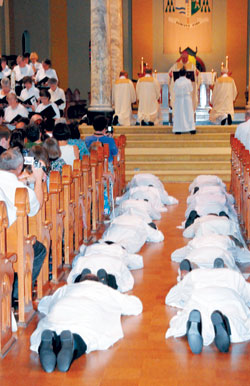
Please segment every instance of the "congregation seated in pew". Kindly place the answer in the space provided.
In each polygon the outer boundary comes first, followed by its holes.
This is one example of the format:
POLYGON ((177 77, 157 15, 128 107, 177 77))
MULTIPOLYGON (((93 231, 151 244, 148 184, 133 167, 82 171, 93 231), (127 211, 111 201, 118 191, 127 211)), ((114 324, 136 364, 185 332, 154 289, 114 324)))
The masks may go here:
POLYGON ((62 155, 60 147, 57 140, 56 139, 52 137, 53 138, 47 138, 43 144, 44 149, 47 151, 50 163, 50 171, 59 171, 62 176, 62 166, 67 164, 61 156, 62 155))
POLYGON ((75 159, 79 159, 79 150, 77 146, 68 144, 68 140, 69 140, 71 135, 69 126, 65 123, 57 123, 54 128, 53 131, 53 136, 58 142, 61 151, 61 155, 62 159, 67 163, 65 164, 71 165, 73 168, 73 163, 75 159))

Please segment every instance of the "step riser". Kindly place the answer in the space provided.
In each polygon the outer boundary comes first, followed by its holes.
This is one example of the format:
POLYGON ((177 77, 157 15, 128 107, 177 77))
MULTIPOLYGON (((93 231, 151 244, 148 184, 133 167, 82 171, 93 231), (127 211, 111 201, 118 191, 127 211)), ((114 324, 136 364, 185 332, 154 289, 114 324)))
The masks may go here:
POLYGON ((153 141, 151 141, 136 143, 138 142, 127 141, 126 147, 129 148, 156 148, 154 149, 161 148, 178 148, 183 147, 187 148, 190 147, 194 148, 195 147, 200 148, 213 147, 229 147, 231 142, 227 141, 223 141, 219 142, 217 141, 209 142, 211 141, 197 142, 186 141, 180 142, 168 141, 170 142, 162 141, 157 142, 153 141))
MULTIPOLYGON (((153 134, 154 141, 155 140, 171 141, 175 142, 182 141, 184 137, 185 141, 196 141, 211 140, 209 141, 218 140, 230 140, 230 133, 219 134, 217 133, 205 134, 201 133, 203 134, 190 135, 180 136, 174 136, 171 134, 153 134)), ((137 141, 139 142, 143 140, 144 141, 151 141, 152 139, 152 134, 145 134, 141 135, 133 134, 127 134, 126 132, 127 141, 137 141)))
MULTIPOLYGON (((126 170, 129 171, 134 171, 134 172, 138 171, 143 172, 151 170, 165 170, 166 172, 172 170, 183 170, 198 171, 207 170, 207 163, 206 165, 202 165, 198 164, 192 165, 188 164, 181 166, 177 164, 175 165, 167 165, 151 164, 147 165, 139 166, 135 163, 131 165, 127 163, 126 166, 126 170)), ((226 172, 230 172, 231 168, 229 163, 225 163, 224 165, 219 165, 215 163, 216 164, 209 164, 209 169, 212 170, 221 170, 226 172)))
MULTIPOLYGON (((169 175, 164 176, 160 175, 158 176, 161 180, 163 182, 189 182, 191 183, 199 174, 200 173, 194 174, 193 172, 193 174, 182 176, 178 175, 174 175, 168 176, 169 175)), ((230 182, 231 176, 230 174, 220 174, 219 177, 225 182, 230 182)), ((133 175, 126 175, 126 181, 128 182, 132 179, 133 175)), ((156 174, 155 174, 156 176, 158 175, 156 174)))
POLYGON ((230 155, 217 155, 219 154, 213 155, 214 154, 209 155, 205 155, 197 154, 199 155, 191 154, 193 155, 183 154, 178 155, 174 154, 159 154, 161 155, 154 154, 150 155, 142 154, 140 155, 126 155, 126 160, 128 161, 132 161, 136 163, 136 161, 142 161, 146 162, 159 161, 157 162, 164 161, 209 161, 207 162, 214 161, 226 161, 230 162, 230 155))

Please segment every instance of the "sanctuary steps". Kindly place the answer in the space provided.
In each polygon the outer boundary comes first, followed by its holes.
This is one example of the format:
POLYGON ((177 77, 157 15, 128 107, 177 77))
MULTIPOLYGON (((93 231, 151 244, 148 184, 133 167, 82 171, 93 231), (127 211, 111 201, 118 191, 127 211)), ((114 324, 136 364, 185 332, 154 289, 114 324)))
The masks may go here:
MULTIPOLYGON (((115 135, 125 134, 127 139, 126 148, 126 180, 128 181, 132 178, 134 174, 143 172, 152 173, 158 176, 165 182, 191 182, 198 174, 215 174, 222 178, 226 182, 230 181, 231 166, 230 165, 231 154, 230 141, 230 134, 235 132, 236 125, 228 126, 205 125, 195 127, 197 131, 196 135, 187 134, 177 135, 173 135, 171 126, 159 126, 149 127, 141 126, 119 127, 114 128, 115 135)), ((81 126, 82 138, 93 133, 92 126, 81 126)))

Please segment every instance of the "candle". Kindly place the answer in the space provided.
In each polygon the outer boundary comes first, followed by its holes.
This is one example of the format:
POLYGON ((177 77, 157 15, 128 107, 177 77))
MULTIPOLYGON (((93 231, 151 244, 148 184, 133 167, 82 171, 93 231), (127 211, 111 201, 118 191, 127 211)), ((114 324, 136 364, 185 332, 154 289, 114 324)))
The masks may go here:
POLYGON ((228 69, 229 59, 228 55, 227 57, 226 55, 226 69, 228 69))
POLYGON ((224 68, 224 63, 222 61, 221 66, 221 72, 224 68))
POLYGON ((144 72, 144 60, 142 56, 141 61, 141 74, 145 73, 144 72))

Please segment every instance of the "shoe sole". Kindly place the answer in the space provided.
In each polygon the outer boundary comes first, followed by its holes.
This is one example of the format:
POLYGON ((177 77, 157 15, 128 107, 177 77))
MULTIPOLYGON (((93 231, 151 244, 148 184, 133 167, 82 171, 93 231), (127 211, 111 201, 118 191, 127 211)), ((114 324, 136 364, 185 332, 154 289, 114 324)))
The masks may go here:
POLYGON ((99 269, 97 273, 97 276, 100 281, 104 284, 107 284, 107 274, 105 270, 103 269, 99 269))
POLYGON ((45 343, 46 347, 40 349, 39 356, 40 362, 45 372, 49 373, 53 372, 56 366, 56 356, 54 352, 51 348, 53 339, 53 335, 52 331, 48 330, 44 330, 41 336, 41 345, 45 343))
POLYGON ((215 337, 214 341, 216 346, 220 352, 228 352, 229 350, 230 343, 230 339, 226 330, 222 316, 218 311, 216 311, 212 313, 211 318, 214 328, 215 332, 215 337))
POLYGON ((221 258, 216 258, 214 261, 213 267, 216 268, 224 268, 224 260, 221 258))
POLYGON ((183 271, 188 271, 188 272, 192 270, 190 262, 188 259, 184 259, 180 264, 180 269, 181 271, 185 270, 183 271))
POLYGON ((91 274, 91 270, 87 268, 84 268, 81 273, 81 277, 82 275, 83 277, 87 275, 87 274, 91 274))
POLYGON ((60 335, 60 339, 62 347, 57 357, 57 366, 60 372, 67 372, 72 362, 73 356, 73 338, 72 333, 68 330, 64 330, 60 335))
POLYGON ((199 311, 198 310, 194 310, 190 313, 188 321, 190 322, 190 327, 187 333, 187 337, 188 341, 191 351, 195 354, 200 354, 202 350, 203 344, 203 339, 199 331, 198 327, 198 323, 202 322, 201 321, 201 316, 199 311))

